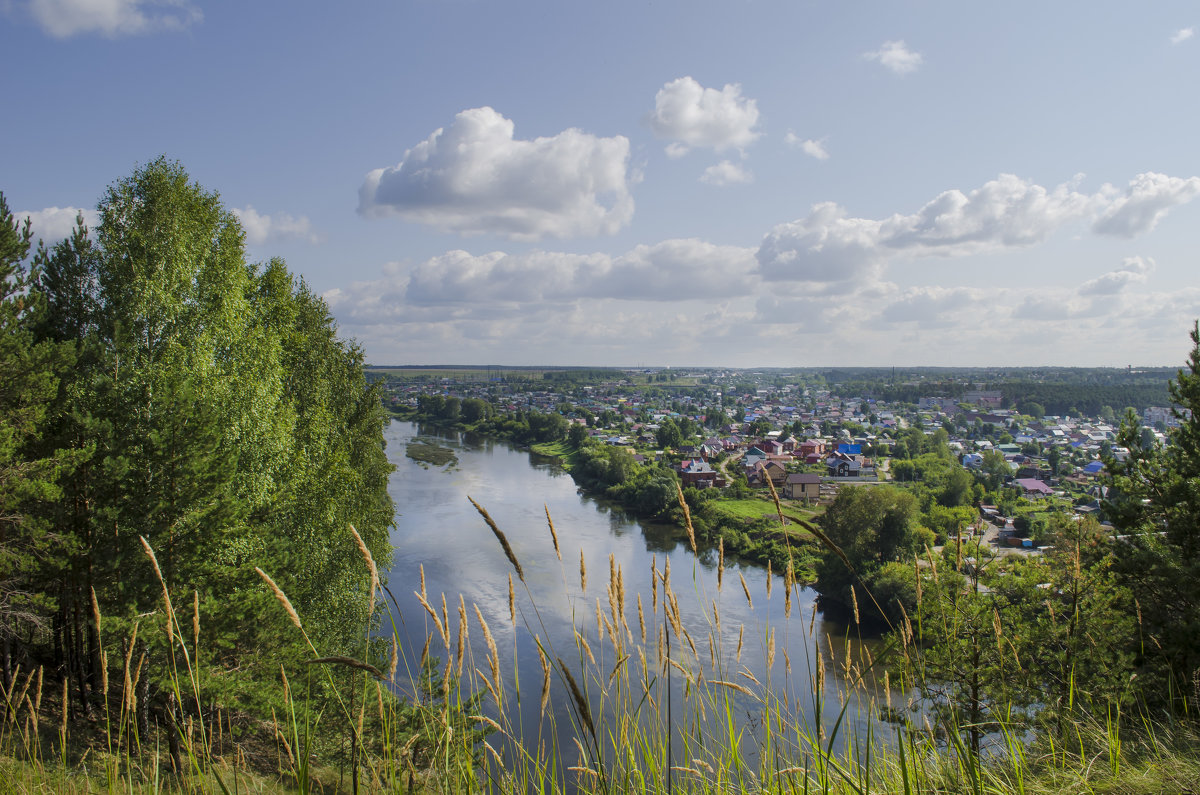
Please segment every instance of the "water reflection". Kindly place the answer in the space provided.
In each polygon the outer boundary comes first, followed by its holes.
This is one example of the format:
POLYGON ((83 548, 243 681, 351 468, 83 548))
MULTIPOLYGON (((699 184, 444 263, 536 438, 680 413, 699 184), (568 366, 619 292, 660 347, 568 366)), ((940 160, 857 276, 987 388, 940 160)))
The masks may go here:
MULTIPOLYGON (((752 677, 795 711, 797 720, 814 724, 818 711, 829 727, 837 720, 843 704, 834 694, 845 690, 848 659, 862 671, 866 652, 877 656, 882 648, 858 645, 855 633, 825 621, 815 611, 815 594, 807 588, 795 592, 790 617, 786 616, 781 577, 769 584, 765 570, 728 565, 719 589, 716 555, 708 550, 697 559, 669 527, 637 523, 617 506, 580 494, 571 478, 553 465, 507 445, 475 436, 393 421, 386 432, 389 454, 396 467, 388 488, 397 506, 397 527, 391 540, 396 551, 388 582, 399 606, 405 669, 416 673, 427 638, 432 635, 431 653, 444 660, 453 653, 416 595, 423 566, 428 602, 441 614, 443 595, 452 629, 460 604, 470 618, 467 671, 477 669, 487 678, 489 652, 473 613, 476 607, 489 626, 498 648, 505 691, 523 693, 519 714, 499 716, 491 699, 485 699, 486 713, 521 728, 526 743, 535 744, 556 726, 558 748, 574 749, 571 706, 561 681, 554 684, 550 706, 552 722, 538 719, 542 669, 536 638, 580 674, 585 664, 601 682, 618 661, 617 646, 639 646, 644 623, 650 677, 655 675, 659 635, 665 632, 662 574, 669 564, 685 638, 672 634, 672 657, 687 669, 694 685, 698 677, 752 684, 752 677), (424 434, 455 450, 459 464, 453 468, 424 467, 403 455, 408 440, 424 434), (483 506, 505 534, 525 573, 525 582, 516 581, 515 623, 509 613, 510 562, 467 496, 483 506), (623 611, 614 617, 608 591, 610 572, 619 572, 627 593, 623 611), (548 509, 557 531, 563 561, 557 559, 545 514, 548 509), (574 643, 577 630, 586 637, 595 663, 574 643), (581 553, 589 570, 586 591, 578 573, 581 553), (813 682, 830 697, 815 704, 813 682), (623 637, 614 645, 614 629, 623 637)), ((752 732, 761 720, 761 705, 733 690, 736 718, 752 732)), ((673 695, 681 704, 686 675, 674 671, 669 679, 673 695)), ((848 710, 847 725, 856 726, 870 717, 856 709, 848 710)))

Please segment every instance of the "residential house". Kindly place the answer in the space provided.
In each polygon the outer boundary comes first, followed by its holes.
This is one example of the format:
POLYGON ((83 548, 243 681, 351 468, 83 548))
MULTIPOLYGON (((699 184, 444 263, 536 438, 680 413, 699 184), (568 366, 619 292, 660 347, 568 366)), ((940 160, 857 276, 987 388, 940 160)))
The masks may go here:
POLYGON ((820 497, 820 476, 814 473, 791 473, 786 476, 784 487, 784 496, 790 499, 804 500, 808 502, 814 502, 820 497))

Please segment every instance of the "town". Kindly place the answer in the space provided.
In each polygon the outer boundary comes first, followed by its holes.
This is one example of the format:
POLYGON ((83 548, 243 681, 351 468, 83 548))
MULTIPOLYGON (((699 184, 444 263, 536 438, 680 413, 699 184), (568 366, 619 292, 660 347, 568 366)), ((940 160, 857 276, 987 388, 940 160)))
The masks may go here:
POLYGON ((386 404, 401 415, 474 427, 483 420, 494 430, 500 417, 530 430, 507 437, 543 453, 563 455, 584 441, 625 451, 637 466, 671 469, 684 489, 718 489, 728 512, 746 524, 777 513, 772 493, 806 518, 818 516, 844 486, 893 483, 918 492, 922 523, 938 546, 960 536, 984 538, 996 548, 1033 551, 1053 541, 1052 516, 1093 517, 1103 523, 1104 461, 1123 460, 1129 450, 1118 441, 1122 420, 1135 427, 1138 445, 1158 445, 1186 413, 1170 408, 1166 384, 1173 371, 1092 370, 1019 373, 1019 380, 986 371, 927 372, 695 369, 574 370, 408 369, 378 368, 368 372, 381 383, 386 404), (1099 402, 1106 397, 1128 401, 1114 406, 1099 402))

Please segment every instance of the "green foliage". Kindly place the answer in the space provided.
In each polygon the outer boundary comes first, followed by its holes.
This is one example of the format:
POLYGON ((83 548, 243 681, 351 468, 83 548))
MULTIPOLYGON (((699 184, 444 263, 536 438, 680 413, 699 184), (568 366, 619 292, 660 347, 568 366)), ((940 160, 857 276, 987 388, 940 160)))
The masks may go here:
POLYGON ((1114 546, 1116 579, 1138 597, 1142 621, 1136 646, 1139 677, 1149 698, 1181 710, 1189 701, 1188 687, 1200 666, 1200 328, 1194 325, 1191 334, 1193 345, 1185 370, 1179 370, 1169 389, 1180 425, 1169 434, 1166 446, 1143 443, 1135 415, 1128 413, 1118 436, 1118 444, 1132 451, 1126 461, 1105 460, 1111 497, 1103 509, 1124 539, 1114 546))
POLYGON ((899 560, 913 553, 918 505, 913 495, 897 487, 884 486, 843 487, 818 522, 828 539, 842 551, 849 562, 849 569, 841 556, 827 551, 817 569, 816 587, 823 599, 849 608, 854 600, 849 589, 855 583, 868 585, 875 574, 887 563, 899 560))
POLYGON ((59 481, 64 471, 85 456, 45 445, 43 438, 53 411, 60 378, 72 361, 71 350, 53 340, 38 340, 34 329, 45 324, 45 298, 37 288, 37 269, 26 263, 32 234, 28 220, 22 226, 13 218, 4 196, 0 193, 0 640, 5 651, 4 670, 8 671, 10 642, 48 624, 46 617, 58 594, 40 586, 40 579, 61 569, 55 554, 64 545, 44 515, 44 506, 53 505, 61 496, 59 481))
MULTIPOLYGON (((382 449, 383 410, 377 393, 366 385, 360 349, 339 339, 325 303, 290 275, 281 260, 262 267, 245 263, 242 226, 216 195, 191 182, 181 165, 160 158, 110 186, 99 205, 100 224, 94 238, 80 223, 71 237, 37 257, 37 280, 27 271, 5 278, 18 289, 26 313, 2 337, 27 362, 21 368, 38 378, 42 408, 31 414, 15 403, 1 406, 0 422, 21 421, 26 471, 32 475, 42 459, 56 462, 57 483, 44 482, 23 527, 53 529, 56 555, 28 571, 23 589, 42 598, 41 618, 57 627, 53 645, 27 633, 23 654, 45 657, 69 675, 79 710, 91 711, 102 662, 99 649, 128 644, 136 625, 150 709, 161 713, 177 661, 169 637, 145 627, 149 620, 160 626, 165 594, 196 617, 212 651, 195 670, 200 701, 221 703, 236 696, 240 707, 265 717, 279 701, 278 664, 296 665, 307 649, 253 569, 269 571, 306 616, 306 631, 332 653, 362 653, 368 613, 367 581, 361 554, 347 527, 354 525, 376 560, 387 562, 393 507, 385 489, 389 467, 382 449), (142 538, 156 554, 158 570, 148 565, 142 538), (92 593, 104 624, 95 626, 92 593)), ((4 213, 4 263, 21 261, 29 234, 16 232, 4 213)))

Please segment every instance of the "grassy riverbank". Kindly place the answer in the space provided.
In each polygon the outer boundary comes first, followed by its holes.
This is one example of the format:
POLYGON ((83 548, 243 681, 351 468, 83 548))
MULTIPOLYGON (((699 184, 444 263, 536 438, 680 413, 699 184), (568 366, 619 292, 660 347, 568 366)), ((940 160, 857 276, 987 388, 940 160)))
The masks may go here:
MULTIPOLYGON (((817 642, 812 615, 794 605, 797 584, 777 577, 759 604, 731 569, 710 594, 695 573, 656 563, 651 573, 625 572, 615 560, 576 560, 560 547, 560 529, 548 518, 542 561, 519 560, 483 506, 479 506, 481 529, 488 526, 512 567, 508 619, 515 629, 510 648, 477 608, 448 594, 418 592, 430 628, 419 667, 406 672, 385 644, 365 659, 327 658, 312 647, 313 663, 286 677, 287 710, 271 725, 229 736, 220 722, 137 729, 135 669, 128 659, 111 684, 98 715, 83 723, 64 714, 48 672, 25 672, 15 677, 0 738, 0 792, 344 792, 577 791, 585 793, 697 792, 944 793, 1187 793, 1200 788, 1200 746, 1193 718, 1138 712, 1104 712, 1079 706, 1053 729, 996 705, 989 711, 990 743, 977 756, 961 740, 966 728, 949 715, 925 713, 908 693, 916 692, 915 648, 903 636, 874 653, 835 638, 817 642), (574 642, 557 649, 543 634, 538 603, 523 582, 523 565, 555 565, 597 602, 575 620, 574 642), (339 700, 328 714, 310 714, 304 678, 336 680, 339 700), (750 638, 724 616, 733 599, 765 613, 764 630, 750 638), (542 664, 541 681, 515 678, 511 666, 520 654, 533 653, 542 664), (818 654, 813 659, 790 659, 786 652, 789 633, 807 634, 818 654), (541 704, 539 718, 523 719, 520 704, 541 704), (390 697, 392 686, 414 697, 409 703, 390 697), (466 640, 479 632, 487 643, 474 647, 466 640), (568 704, 566 713, 547 708, 552 700, 568 704)), ((193 659, 214 653, 198 630, 164 603, 177 668, 170 686, 184 704, 194 691, 193 659)), ((300 634, 304 623, 284 593, 264 576, 264 584, 300 634)), ((398 618, 380 601, 385 628, 398 618)), ((376 570, 369 554, 363 554, 364 577, 376 570)))

